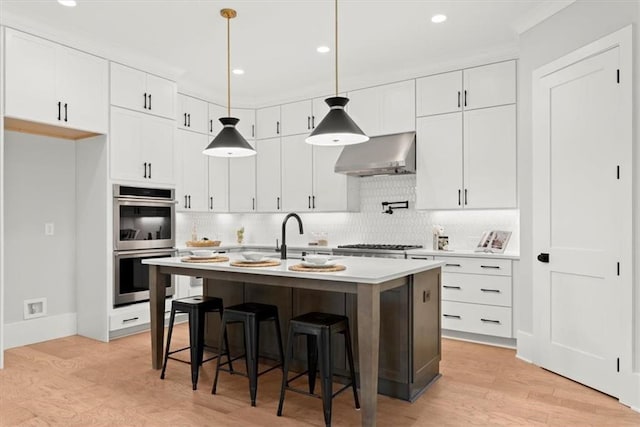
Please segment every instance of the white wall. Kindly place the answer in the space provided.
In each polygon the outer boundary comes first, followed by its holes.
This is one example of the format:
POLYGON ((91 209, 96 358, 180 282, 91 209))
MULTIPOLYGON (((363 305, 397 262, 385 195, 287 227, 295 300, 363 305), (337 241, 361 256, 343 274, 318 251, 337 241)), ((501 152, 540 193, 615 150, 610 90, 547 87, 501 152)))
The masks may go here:
MULTIPOLYGON (((5 132, 5 165, 4 177, 6 184, 4 199, 5 231, 5 301, 3 314, 5 325, 5 344, 7 348, 24 342, 11 334, 20 334, 23 327, 31 328, 37 323, 38 329, 61 326, 56 321, 62 319, 68 334, 71 322, 75 328, 76 295, 75 274, 76 165, 75 142, 67 140, 10 132, 5 132), (47 298, 47 317, 39 320, 35 319, 23 322, 23 300, 42 297, 47 298), (45 223, 54 223, 54 236, 45 236, 45 223)), ((40 337, 52 337, 45 330, 40 337)))
MULTIPOLYGON (((0 370, 4 367, 4 278, 4 209, 0 209, 0 370)), ((0 95, 0 205, 4 203, 4 132, 1 131, 4 127, 4 99, 0 95)), ((0 26, 0 87, 4 93, 4 29, 0 26)))
MULTIPOLYGON (((532 248, 532 217, 533 207, 531 203, 532 193, 532 107, 531 74, 533 70, 604 36, 631 24, 638 24, 640 17, 640 3, 636 1, 599 1, 579 0, 520 36, 518 136, 519 150, 518 170, 521 216, 520 220, 521 230, 521 287, 517 302, 520 330, 525 335, 532 333, 532 267, 535 255, 532 248)), ((640 288, 636 274, 634 279, 635 311, 635 372, 640 366, 640 288)), ((637 106, 640 99, 640 80, 638 70, 639 59, 638 50, 640 46, 637 29, 635 28, 634 41, 635 59, 633 76, 624 76, 620 78, 634 78, 634 102, 637 116, 637 106)), ((637 172, 634 177, 635 189, 635 248, 640 247, 640 219, 637 213, 640 201, 640 187, 637 172)), ((635 143, 635 170, 640 164, 640 151, 635 143)), ((640 263, 640 255, 636 249, 635 268, 637 274, 640 263)), ((634 120, 634 141, 637 141, 637 121, 634 120)), ((527 359, 526 350, 518 348, 520 353, 527 359)))

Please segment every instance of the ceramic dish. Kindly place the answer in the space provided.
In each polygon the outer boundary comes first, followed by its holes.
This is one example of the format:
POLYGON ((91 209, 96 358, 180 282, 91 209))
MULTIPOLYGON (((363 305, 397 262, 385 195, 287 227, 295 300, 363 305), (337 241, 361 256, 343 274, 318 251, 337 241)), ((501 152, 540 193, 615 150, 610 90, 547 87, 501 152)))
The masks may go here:
POLYGON ((302 261, 301 263, 304 267, 313 268, 327 268, 335 266, 337 262, 335 260, 332 260, 328 261, 323 264, 319 264, 312 262, 306 261, 302 261))

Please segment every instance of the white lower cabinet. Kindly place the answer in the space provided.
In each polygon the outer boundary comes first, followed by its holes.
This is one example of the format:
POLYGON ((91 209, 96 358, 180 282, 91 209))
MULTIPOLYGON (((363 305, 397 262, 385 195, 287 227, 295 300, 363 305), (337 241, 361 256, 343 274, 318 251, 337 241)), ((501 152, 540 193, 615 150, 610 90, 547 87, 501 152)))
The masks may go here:
POLYGON ((444 262, 441 284, 442 306, 442 329, 509 338, 513 338, 512 323, 512 264, 511 260, 484 258, 435 257, 435 259, 444 262))
MULTIPOLYGON (((150 323, 150 308, 149 303, 145 303, 143 302, 116 309, 109 315, 109 331, 116 331, 139 326, 145 325, 150 323)), ((170 312, 171 306, 171 299, 167 299, 165 303, 165 317, 167 317, 170 312)))

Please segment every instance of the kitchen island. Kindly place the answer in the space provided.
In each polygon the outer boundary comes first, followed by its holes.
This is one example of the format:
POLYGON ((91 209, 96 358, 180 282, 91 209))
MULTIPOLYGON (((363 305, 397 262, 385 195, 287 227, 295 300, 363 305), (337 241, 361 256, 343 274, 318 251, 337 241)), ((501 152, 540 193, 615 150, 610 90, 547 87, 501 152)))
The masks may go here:
MULTIPOLYGON (((435 261, 345 257, 338 261, 347 268, 338 272, 301 272, 288 270, 290 266, 299 264, 300 260, 283 260, 280 266, 261 268, 231 266, 229 262, 215 263, 185 263, 179 258, 161 258, 142 261, 150 266, 149 273, 151 315, 152 367, 157 370, 162 366, 163 348, 165 287, 157 285, 163 282, 162 275, 178 275, 203 277, 205 281, 204 294, 212 296, 222 296, 227 306, 246 300, 278 304, 284 327, 290 316, 303 307, 315 310, 327 305, 319 295, 337 295, 350 319, 354 335, 362 412, 362 426, 376 425, 377 393, 381 384, 385 382, 388 394, 411 400, 416 398, 433 381, 439 377, 440 345, 440 282, 442 262, 435 261), (281 306, 290 302, 289 314, 282 312, 281 306), (316 293, 305 297, 304 292, 316 293), (382 359, 383 365, 379 373, 379 364, 382 359), (379 382, 379 374, 385 374, 379 382)), ((231 254, 231 261, 241 258, 231 254)))

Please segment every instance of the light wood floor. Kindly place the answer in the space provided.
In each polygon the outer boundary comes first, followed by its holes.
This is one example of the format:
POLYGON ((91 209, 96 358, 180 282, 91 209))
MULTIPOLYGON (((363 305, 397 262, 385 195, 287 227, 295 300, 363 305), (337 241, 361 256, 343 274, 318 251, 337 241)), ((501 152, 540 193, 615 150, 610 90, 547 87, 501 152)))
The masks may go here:
MULTIPOLYGON (((292 393, 287 394, 283 417, 276 416, 281 374, 276 370, 260 377, 257 407, 249 407, 247 378, 221 373, 217 396, 210 395, 215 361, 204 365, 197 392, 191 391, 189 365, 170 361, 165 381, 159 379, 159 372, 150 369, 150 347, 148 334, 144 333, 113 341, 107 344, 76 336, 9 350, 5 353, 6 368, 0 371, 0 425, 131 426, 143 425, 152 426, 322 426, 321 401, 292 393)), ((448 340, 443 340, 442 378, 413 404, 381 396, 378 402, 379 426, 431 426, 504 425, 608 426, 640 425, 640 415, 607 396, 519 360, 511 350, 448 340)), ((360 413, 353 409, 352 396, 347 391, 334 400, 333 426, 354 426, 360 424, 360 413)), ((177 346, 186 342, 186 328, 182 324, 175 332, 177 346)))

